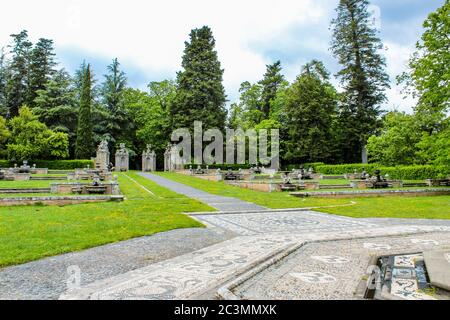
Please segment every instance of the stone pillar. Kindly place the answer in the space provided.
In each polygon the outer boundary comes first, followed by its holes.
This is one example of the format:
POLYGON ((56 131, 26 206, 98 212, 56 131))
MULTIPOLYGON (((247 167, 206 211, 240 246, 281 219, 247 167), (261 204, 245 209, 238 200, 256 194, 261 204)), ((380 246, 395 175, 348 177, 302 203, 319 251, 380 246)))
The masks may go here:
POLYGON ((364 146, 366 145, 362 146, 361 155, 362 164, 367 164, 368 162, 368 158, 366 146, 364 146))
POLYGON ((129 169, 129 153, 125 146, 125 144, 121 143, 119 148, 116 153, 115 158, 116 161, 115 166, 115 170, 120 172, 123 171, 128 171, 129 169))
POLYGON ((147 145, 147 149, 143 152, 142 157, 142 171, 145 172, 156 171, 156 156, 155 152, 151 150, 151 145, 147 145))
POLYGON ((104 170, 108 170, 108 166, 110 162, 110 153, 108 147, 108 143, 106 140, 102 140, 97 149, 97 152, 95 160, 95 169, 104 170))

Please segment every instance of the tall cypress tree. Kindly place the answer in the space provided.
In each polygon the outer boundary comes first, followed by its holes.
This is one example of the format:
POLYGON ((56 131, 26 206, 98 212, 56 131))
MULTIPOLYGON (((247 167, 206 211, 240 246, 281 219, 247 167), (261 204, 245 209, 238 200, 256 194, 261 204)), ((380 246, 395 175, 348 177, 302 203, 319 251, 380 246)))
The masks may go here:
POLYGON ((386 65, 385 60, 378 52, 382 47, 381 41, 377 36, 377 30, 370 25, 370 16, 368 12, 368 0, 340 0, 337 10, 337 18, 332 20, 333 38, 331 45, 331 50, 343 68, 337 74, 344 89, 340 118, 341 122, 341 144, 342 160, 346 162, 358 162, 362 150, 366 143, 368 137, 373 134, 379 124, 378 118, 381 113, 380 106, 386 99, 385 91, 389 86, 389 78, 384 69, 386 65))
POLYGON ((267 69, 263 79, 259 82, 262 87, 261 101, 261 105, 263 116, 264 114, 264 119, 268 119, 270 115, 270 111, 271 102, 276 96, 278 90, 283 83, 284 77, 281 73, 281 63, 282 62, 278 61, 274 63, 266 66, 267 69))
POLYGON ((182 61, 183 71, 178 72, 177 77, 177 91, 174 103, 171 108, 171 121, 173 127, 181 127, 192 128, 195 120, 202 121, 205 128, 214 128, 224 129, 226 118, 226 112, 225 105, 226 101, 225 90, 222 83, 223 74, 217 54, 215 50, 215 41, 211 29, 206 26, 201 28, 192 30, 190 34, 190 41, 185 43, 184 55, 182 61))
POLYGON ((77 159, 88 159, 92 156, 94 144, 93 143, 93 127, 91 117, 91 104, 92 100, 91 87, 91 76, 90 65, 88 64, 85 70, 83 79, 82 86, 80 101, 80 105, 78 119, 76 146, 75 155, 77 159))
POLYGON ((9 68, 8 77, 5 90, 6 94, 5 100, 5 104, 8 110, 8 118, 12 118, 18 115, 19 109, 26 101, 27 96, 28 74, 28 68, 30 51, 32 47, 32 43, 28 39, 28 34, 25 29, 18 34, 11 34, 14 43, 11 47, 10 54, 13 56, 9 68))

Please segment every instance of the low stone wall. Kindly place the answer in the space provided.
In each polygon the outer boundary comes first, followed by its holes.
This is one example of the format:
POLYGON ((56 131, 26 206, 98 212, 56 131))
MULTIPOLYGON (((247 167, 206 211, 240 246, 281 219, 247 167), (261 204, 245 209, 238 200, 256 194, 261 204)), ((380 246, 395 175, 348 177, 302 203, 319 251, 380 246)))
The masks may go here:
POLYGON ((33 193, 49 193, 51 192, 51 188, 29 188, 25 189, 23 188, 0 188, 0 194, 14 194, 33 193))
POLYGON ((227 180, 223 182, 227 183, 226 184, 240 187, 263 192, 268 192, 281 191, 281 188, 280 183, 256 182, 258 181, 244 181, 240 180, 240 181, 231 180, 227 180))
POLYGON ((213 174, 197 174, 199 175, 193 174, 195 175, 191 175, 194 177, 210 181, 220 181, 222 180, 222 176, 221 175, 213 174))
POLYGON ((300 197, 310 197, 333 198, 344 198, 367 197, 374 197, 397 196, 431 196, 450 195, 450 189, 426 189, 404 190, 373 190, 347 191, 309 192, 295 192, 289 193, 293 196, 300 197))
POLYGON ((67 180, 93 180, 94 177, 98 175, 102 181, 110 181, 113 179, 112 174, 111 172, 101 172, 98 174, 93 171, 88 171, 87 173, 85 169, 77 169, 73 172, 71 172, 67 174, 67 180))
POLYGON ((48 174, 48 168, 31 168, 30 171, 31 174, 48 174))
POLYGON ((97 202, 120 201, 124 201, 124 197, 120 195, 108 195, 106 196, 59 196, 37 197, 0 198, 0 206, 19 206, 40 204, 41 203, 45 205, 64 205, 97 202))
POLYGON ((321 178, 319 179, 330 179, 328 180, 335 179, 345 179, 345 176, 343 175, 321 175, 321 178))
POLYGON ((299 184, 300 188, 308 190, 318 190, 320 187, 320 183, 318 182, 303 180, 299 182, 299 184))
POLYGON ((30 174, 28 173, 15 173, 11 174, 7 173, 5 175, 5 180, 12 181, 26 181, 30 180, 30 174))
MULTIPOLYGON (((354 180, 349 182, 352 188, 361 189, 366 189, 370 187, 370 182, 369 182, 366 180, 354 180)), ((389 180, 388 183, 389 187, 394 188, 398 188, 403 187, 403 181, 401 180, 389 180)))
MULTIPOLYGON (((93 187, 92 184, 86 183, 87 184, 77 183, 51 183, 51 193, 60 194, 72 194, 76 193, 85 194, 89 194, 89 187, 93 187)), ((106 189, 104 194, 109 195, 119 195, 120 193, 119 185, 116 183, 105 183, 100 185, 100 187, 105 187, 106 189)))

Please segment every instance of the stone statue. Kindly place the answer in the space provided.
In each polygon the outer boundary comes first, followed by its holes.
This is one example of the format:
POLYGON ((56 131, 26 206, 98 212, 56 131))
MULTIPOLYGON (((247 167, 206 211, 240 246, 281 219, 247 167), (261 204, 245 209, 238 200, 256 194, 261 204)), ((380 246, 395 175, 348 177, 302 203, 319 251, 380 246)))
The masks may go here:
POLYGON ((108 166, 110 163, 110 154, 108 146, 108 142, 106 140, 102 140, 98 146, 96 154, 95 163, 95 169, 106 171, 108 170, 108 166))

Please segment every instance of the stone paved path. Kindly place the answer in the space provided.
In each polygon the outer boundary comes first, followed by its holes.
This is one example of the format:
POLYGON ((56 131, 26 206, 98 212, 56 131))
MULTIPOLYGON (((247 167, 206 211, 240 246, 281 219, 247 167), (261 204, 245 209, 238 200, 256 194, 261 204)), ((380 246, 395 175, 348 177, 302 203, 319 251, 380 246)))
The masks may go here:
POLYGON ((77 266, 80 271, 81 286, 85 286, 93 282, 118 275, 197 250, 232 238, 234 235, 223 230, 210 228, 188 228, 168 231, 149 236, 141 237, 88 249, 78 252, 69 253, 42 259, 20 265, 0 268, 0 299, 56 299, 67 290, 67 282, 69 277, 68 270, 69 266, 77 266))
MULTIPOLYGON (((359 239, 392 236, 420 235, 432 232, 450 232, 450 227, 406 226, 357 229, 335 232, 305 233, 273 233, 248 236, 240 236, 195 252, 158 263, 131 272, 94 283, 82 288, 70 291, 60 297, 63 299, 196 299, 200 297, 214 298, 217 288, 243 274, 280 255, 286 255, 309 243, 328 241, 359 239)), ((378 248, 367 248, 373 252, 378 248)), ((223 298, 227 298, 226 294, 223 298)))
MULTIPOLYGON (((335 247, 324 253, 345 254, 348 244, 354 242, 374 245, 366 248, 365 252, 372 254, 387 248, 384 244, 389 238, 396 237, 403 239, 404 249, 411 249, 404 241, 409 242, 407 237, 437 239, 444 233, 442 244, 450 248, 450 221, 395 219, 357 219, 326 214, 300 209, 272 210, 233 198, 216 196, 152 174, 142 175, 174 191, 206 203, 222 212, 208 214, 204 213, 190 214, 210 228, 197 231, 191 229, 172 231, 46 259, 0 270, 0 298, 23 298, 54 299, 57 293, 63 299, 210 299, 219 296, 223 298, 236 298, 227 285, 234 281, 263 268, 266 264, 281 261, 292 254, 300 254, 303 247, 328 243, 335 247), (67 264, 80 264, 83 273, 87 274, 87 281, 83 280, 80 288, 63 292, 67 279, 67 264)), ((254 297, 259 288, 245 287, 239 292, 245 297, 254 297)), ((292 288, 292 298, 308 298, 303 288, 292 288)), ((310 296, 331 298, 319 290, 310 296)), ((272 289, 270 279, 275 279, 269 271, 267 287, 272 289)), ((356 262, 366 261, 364 256, 356 262)))
POLYGON ((149 179, 168 189, 180 194, 186 195, 188 197, 196 199, 208 205, 221 211, 240 211, 265 210, 266 208, 258 205, 241 200, 233 198, 221 196, 214 195, 174 181, 165 178, 160 176, 148 173, 139 173, 144 177, 149 179))

